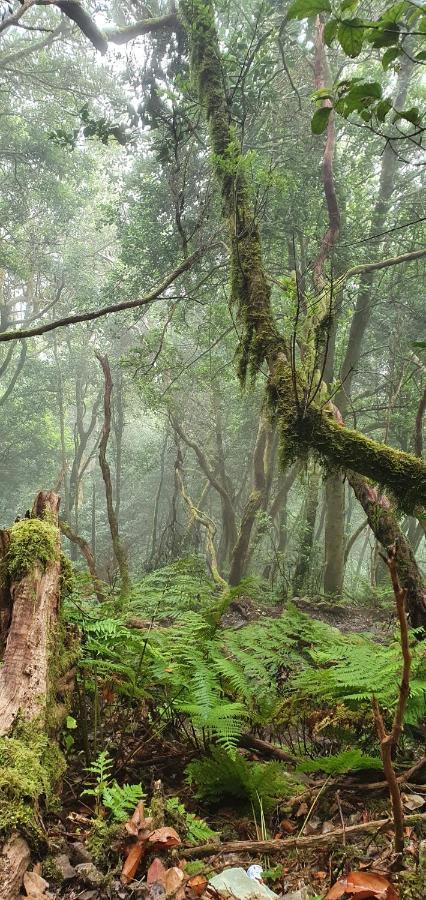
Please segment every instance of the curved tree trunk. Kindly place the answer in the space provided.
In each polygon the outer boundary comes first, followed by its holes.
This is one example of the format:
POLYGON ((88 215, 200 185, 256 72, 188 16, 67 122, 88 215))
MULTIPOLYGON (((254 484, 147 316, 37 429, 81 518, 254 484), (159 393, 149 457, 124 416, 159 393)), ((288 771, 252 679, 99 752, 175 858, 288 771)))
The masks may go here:
POLYGON ((7 570, 7 577, 3 584, 3 608, 7 605, 10 613, 7 627, 7 637, 0 674, 0 757, 4 758, 0 791, 3 830, 0 837, 3 841, 0 854, 0 900, 12 900, 18 898, 23 876, 30 860, 30 853, 26 838, 32 837, 39 842, 44 840, 41 822, 44 802, 54 795, 56 785, 64 769, 64 761, 54 739, 61 727, 65 709, 64 701, 70 690, 73 672, 68 670, 74 657, 69 648, 65 654, 61 648, 59 620, 61 562, 60 557, 60 534, 58 526, 59 497, 52 491, 43 491, 37 495, 30 518, 18 522, 7 532, 3 532, 0 546, 8 552, 3 561, 7 570))
POLYGON ((127 554, 120 538, 117 518, 113 500, 113 492, 110 467, 106 457, 106 453, 111 429, 111 396, 113 387, 108 357, 96 354, 103 370, 105 382, 104 401, 104 420, 101 439, 99 447, 99 462, 105 486, 108 519, 113 549, 121 579, 121 598, 125 597, 129 592, 131 584, 128 566, 127 554))
POLYGON ((253 455, 253 487, 243 511, 239 534, 232 552, 229 579, 229 584, 233 586, 237 585, 245 575, 250 540, 257 513, 264 507, 267 499, 267 492, 273 442, 273 429, 265 411, 262 411, 260 418, 257 437, 253 455))
POLYGON ((98 576, 96 569, 95 561, 93 553, 89 543, 82 537, 74 532, 68 523, 61 519, 59 525, 61 531, 68 540, 76 545, 80 550, 86 562, 92 579, 94 591, 99 602, 105 601, 105 594, 102 580, 98 576))

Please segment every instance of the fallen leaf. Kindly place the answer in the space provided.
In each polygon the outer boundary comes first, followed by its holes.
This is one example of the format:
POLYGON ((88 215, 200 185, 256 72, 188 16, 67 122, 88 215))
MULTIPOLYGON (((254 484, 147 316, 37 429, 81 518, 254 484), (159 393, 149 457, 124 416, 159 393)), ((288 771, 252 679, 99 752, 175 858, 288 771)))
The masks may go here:
POLYGON ((308 807, 306 803, 307 802, 302 802, 299 807, 296 813, 296 817, 298 817, 305 816, 308 812, 308 807))
POLYGON ((149 834, 148 841, 151 844, 156 845, 160 845, 164 847, 173 847, 181 844, 181 840, 174 828, 166 826, 155 830, 149 834))
POLYGON ((126 822, 125 827, 128 832, 129 833, 135 836, 138 836, 139 830, 142 826, 142 823, 146 822, 144 814, 144 801, 140 800, 137 805, 130 819, 126 822))
POLYGON ((289 834, 293 833, 296 829, 296 826, 287 819, 285 819, 280 822, 280 827, 282 832, 289 834))
POLYGON ((139 864, 144 852, 145 847, 145 843, 137 842, 131 846, 130 850, 124 863, 121 874, 121 881, 125 884, 129 883, 135 877, 139 864))
POLYGON ((165 886, 166 880, 166 871, 165 867, 160 859, 157 856, 152 862, 148 869, 146 878, 148 886, 155 882, 159 882, 165 886))
POLYGON ((331 832, 335 830, 335 826, 331 820, 327 820, 323 822, 321 833, 326 834, 331 832))
POLYGON ((170 867, 165 874, 165 882, 166 894, 168 897, 173 896, 180 897, 180 889, 184 894, 183 887, 183 883, 184 875, 181 869, 177 867, 170 867))
POLYGON ((50 885, 48 883, 44 878, 42 878, 38 871, 34 869, 33 871, 27 871, 23 877, 23 882, 27 895, 43 896, 50 885))
POLYGON ((426 798, 418 794, 412 793, 414 794, 403 794, 401 795, 404 805, 404 807, 411 811, 421 808, 426 802, 426 798))
POLYGON ((391 883, 383 876, 375 873, 362 871, 351 872, 345 877, 338 880, 331 888, 327 894, 324 900, 339 900, 346 897, 354 897, 359 900, 397 900, 397 895, 395 890, 391 883))
POLYGON ((208 882, 204 875, 199 874, 195 875, 188 879, 187 886, 194 895, 198 897, 202 895, 207 886, 208 882))

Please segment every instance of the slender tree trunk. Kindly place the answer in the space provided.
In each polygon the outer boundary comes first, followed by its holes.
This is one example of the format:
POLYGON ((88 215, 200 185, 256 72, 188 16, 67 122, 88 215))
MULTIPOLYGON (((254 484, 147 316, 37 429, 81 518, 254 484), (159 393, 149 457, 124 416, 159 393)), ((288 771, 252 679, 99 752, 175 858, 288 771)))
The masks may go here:
MULTIPOLYGON (((373 307, 372 300, 372 292, 375 276, 374 270, 361 273, 355 309, 351 322, 347 348, 340 372, 341 389, 336 396, 336 404, 345 419, 351 392, 353 378, 358 368, 362 351, 363 339, 368 327, 373 307)), ((384 230, 389 206, 395 187, 399 160, 397 155, 390 144, 386 144, 381 159, 381 169, 377 197, 372 215, 370 227, 370 237, 379 234, 384 230)), ((400 64, 395 94, 395 108, 403 110, 414 62, 408 54, 404 54, 400 64)), ((378 243, 379 250, 383 247, 383 242, 378 243)))
POLYGON ((87 564, 93 583, 95 593, 99 602, 105 601, 105 593, 103 583, 97 574, 94 556, 91 548, 88 542, 82 537, 74 532, 68 523, 61 519, 59 522, 59 526, 62 533, 66 537, 79 548, 87 564))
POLYGON ((165 459, 167 450, 168 434, 166 431, 160 456, 160 477, 154 503, 153 522, 151 540, 151 546, 149 562, 152 567, 155 559, 157 544, 158 522, 160 501, 164 478, 165 464, 165 459))
POLYGON ((243 511, 239 534, 232 552, 229 580, 231 586, 237 585, 245 575, 250 540, 257 513, 264 507, 267 499, 268 474, 271 466, 271 456, 273 444, 273 430, 266 413, 263 410, 260 417, 257 437, 253 455, 253 487, 243 511))
POLYGON ((326 505, 325 524, 325 559, 324 582, 324 593, 331 595, 342 595, 345 566, 345 531, 344 527, 345 515, 345 483, 341 473, 333 473, 325 481, 325 501, 326 505))
POLYGON ((104 403, 104 420, 99 450, 99 462, 105 486, 108 519, 114 554, 119 570, 121 581, 121 590, 120 595, 122 599, 128 595, 131 585, 128 564, 127 553, 120 538, 116 513, 113 500, 113 491, 110 468, 106 456, 111 427, 111 396, 113 387, 108 357, 96 354, 103 370, 105 382, 104 403))
POLYGON ((0 669, 0 749, 7 757, 7 764, 3 769, 0 798, 3 821, 11 835, 0 851, 0 900, 17 900, 25 871, 31 861, 28 840, 37 843, 46 838, 40 824, 40 812, 46 799, 52 796, 66 766, 55 740, 62 726, 74 673, 69 671, 70 662, 75 658, 69 647, 66 655, 60 644, 59 610, 60 602, 60 536, 58 526, 59 497, 54 492, 44 491, 37 495, 30 518, 14 524, 0 544, 8 547, 8 585, 10 614, 2 665, 0 669), (65 668, 61 662, 66 656, 68 660, 65 668))
POLYGON ((292 586, 294 595, 298 595, 302 592, 306 582, 310 567, 315 529, 315 523, 317 514, 320 482, 320 476, 318 471, 315 466, 310 474, 307 486, 305 503, 303 532, 301 538, 299 554, 293 578, 293 582, 292 586))

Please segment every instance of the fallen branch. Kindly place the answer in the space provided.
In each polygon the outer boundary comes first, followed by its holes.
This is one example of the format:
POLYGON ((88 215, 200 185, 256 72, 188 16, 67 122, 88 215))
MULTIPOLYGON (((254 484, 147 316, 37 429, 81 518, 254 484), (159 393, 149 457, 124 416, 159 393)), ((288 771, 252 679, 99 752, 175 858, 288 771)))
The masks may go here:
MULTIPOLYGON (((328 833, 283 839, 259 841, 250 840, 246 841, 231 841, 218 844, 213 842, 193 847, 187 847, 179 852, 179 856, 186 859, 196 858, 223 853, 243 853, 247 852, 261 854, 267 854, 283 852, 289 849, 303 849, 308 847, 325 845, 341 841, 345 835, 346 842, 350 837, 363 833, 380 832, 393 826, 393 818, 389 818, 367 822, 341 828, 328 833)), ((426 821, 426 813, 411 814, 405 817, 406 824, 413 824, 426 821)))

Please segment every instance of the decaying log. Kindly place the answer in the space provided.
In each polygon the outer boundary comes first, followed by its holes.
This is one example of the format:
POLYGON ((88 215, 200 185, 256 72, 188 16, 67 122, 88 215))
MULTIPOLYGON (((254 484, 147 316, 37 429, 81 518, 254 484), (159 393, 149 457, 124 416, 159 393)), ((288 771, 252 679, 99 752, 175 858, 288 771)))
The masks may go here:
POLYGON ((3 611, 9 611, 3 618, 5 645, 0 677, 0 900, 13 900, 18 897, 23 877, 30 860, 32 839, 39 846, 44 841, 42 819, 44 805, 52 798, 64 768, 64 760, 55 740, 66 709, 64 702, 66 675, 74 660, 74 651, 61 636, 59 613, 61 578, 60 535, 58 524, 59 496, 50 490, 37 494, 30 518, 23 519, 1 534, 3 587, 0 597, 3 611), (61 705, 57 704, 59 690, 61 694, 61 705))
MULTIPOLYGON (((283 839, 259 841, 255 840, 239 841, 231 841, 222 843, 212 842, 197 846, 187 847, 179 851, 179 857, 187 859, 197 858, 227 853, 244 853, 261 854, 284 853, 288 850, 309 848, 315 846, 328 845, 345 840, 363 833, 379 833, 386 829, 393 829, 393 822, 391 818, 387 818, 349 826, 326 833, 299 837, 291 837, 283 839)), ((414 825, 426 821, 426 813, 411 814, 405 817, 406 824, 414 825)))

